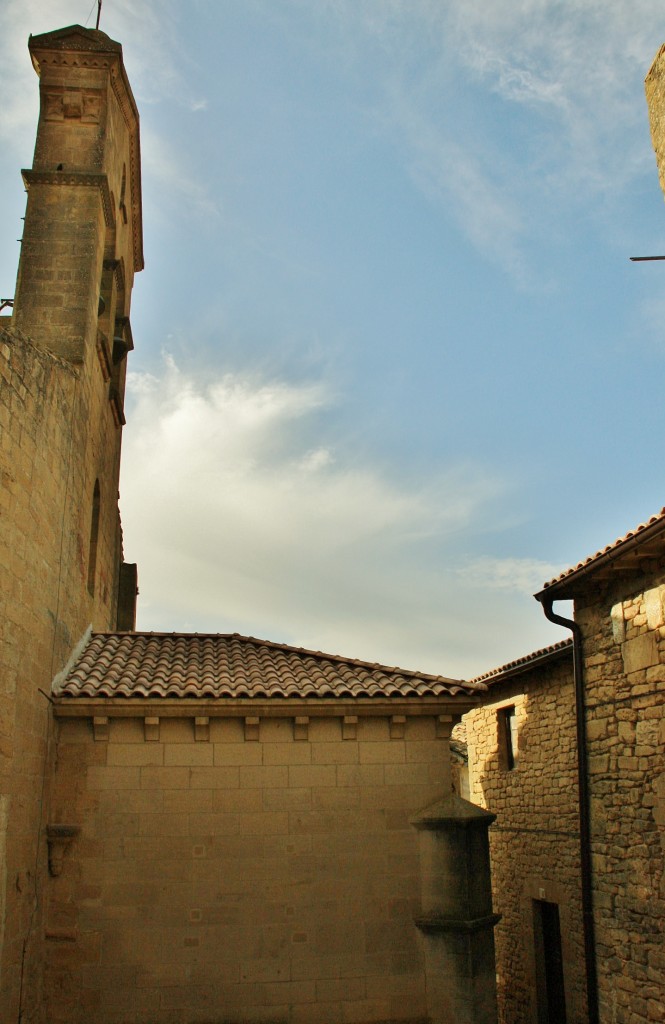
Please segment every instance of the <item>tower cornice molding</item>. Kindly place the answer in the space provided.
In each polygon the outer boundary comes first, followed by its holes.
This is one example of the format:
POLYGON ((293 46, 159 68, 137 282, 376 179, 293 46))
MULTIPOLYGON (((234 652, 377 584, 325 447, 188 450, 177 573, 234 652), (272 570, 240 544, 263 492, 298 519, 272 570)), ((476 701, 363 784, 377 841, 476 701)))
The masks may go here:
POLYGON ((97 188, 100 194, 106 226, 112 229, 115 225, 115 215, 107 175, 103 174, 86 172, 48 171, 37 171, 30 169, 23 169, 21 173, 27 191, 34 185, 71 186, 97 188))

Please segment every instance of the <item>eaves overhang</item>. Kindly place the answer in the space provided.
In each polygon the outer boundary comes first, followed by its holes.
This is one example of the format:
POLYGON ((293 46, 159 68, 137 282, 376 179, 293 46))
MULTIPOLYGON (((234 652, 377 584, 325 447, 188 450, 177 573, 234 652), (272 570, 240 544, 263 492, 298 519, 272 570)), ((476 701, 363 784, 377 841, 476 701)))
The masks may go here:
POLYGON ((566 639, 499 667, 489 671, 473 679, 472 682, 486 684, 489 689, 502 682, 507 681, 525 673, 549 666, 572 655, 573 641, 566 639))
POLYGON ((574 599, 592 586, 609 581, 621 574, 627 574, 646 569, 656 561, 665 557, 665 507, 658 514, 614 542, 547 583, 534 597, 543 604, 558 600, 574 599))

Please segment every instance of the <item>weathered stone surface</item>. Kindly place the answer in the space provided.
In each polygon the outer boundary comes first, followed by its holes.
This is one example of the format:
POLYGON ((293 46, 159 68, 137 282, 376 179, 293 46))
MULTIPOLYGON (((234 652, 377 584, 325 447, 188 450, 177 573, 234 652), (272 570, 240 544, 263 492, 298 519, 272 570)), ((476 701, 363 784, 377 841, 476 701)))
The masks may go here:
MULTIPOLYGON (((464 715, 468 744, 470 785, 470 799, 497 814, 496 823, 489 829, 494 907, 502 916, 495 930, 499 1019, 504 1024, 528 1024, 537 1019, 533 900, 545 900, 559 904, 563 948, 565 992, 569 1024, 584 1024, 585 1000, 581 912, 574 700, 571 651, 565 657, 520 673, 514 678, 491 684, 484 706, 464 715), (501 715, 506 707, 514 707, 518 728, 517 766, 508 769, 501 738, 501 715)), ((596 736, 605 735, 610 727, 604 718, 589 723, 596 736)))
MULTIPOLYGON (((110 198, 119 196, 124 167, 130 165, 131 136, 138 131, 121 71, 119 48, 89 66, 81 58, 87 40, 96 46, 102 34, 79 31, 75 54, 60 37, 57 60, 42 37, 33 37, 31 46, 40 63, 41 111, 34 166, 25 176, 29 190, 13 317, 3 318, 0 330, 0 545, 2 648, 0 726, 0 1020, 41 1020, 45 1008, 40 973, 43 957, 43 896, 48 890, 45 828, 50 822, 50 771, 54 755, 47 694, 90 622, 101 629, 115 628, 119 569, 122 547, 117 498, 121 432, 108 389, 113 382, 120 404, 124 387, 125 360, 111 367, 109 380, 100 358, 100 336, 113 337, 117 319, 129 316, 139 206, 129 201, 127 224, 110 198), (104 261, 112 257, 123 266, 104 282, 104 261), (106 286, 105 312, 99 317, 99 296, 106 286), (117 145, 104 146, 104 132, 112 133, 117 145), (120 76, 111 83, 112 65, 120 76)), ((48 942, 62 964, 72 958, 74 947, 57 924, 48 942)), ((69 990, 63 979, 63 1004, 69 990)))

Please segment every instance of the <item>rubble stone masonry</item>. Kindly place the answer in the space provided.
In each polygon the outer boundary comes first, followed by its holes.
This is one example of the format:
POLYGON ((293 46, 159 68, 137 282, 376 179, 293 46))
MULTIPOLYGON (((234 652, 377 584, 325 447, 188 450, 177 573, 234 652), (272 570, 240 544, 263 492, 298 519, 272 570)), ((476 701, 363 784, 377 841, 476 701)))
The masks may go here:
POLYGON ((494 909, 503 916, 495 931, 499 1017, 502 1024, 524 1024, 539 1021, 534 934, 534 900, 558 904, 561 929, 567 1024, 583 1024, 585 1017, 585 989, 579 876, 580 872, 574 698, 570 647, 549 661, 514 675, 498 672, 496 680, 486 679, 490 688, 485 704, 464 716, 467 733, 471 800, 498 815, 490 831, 490 842, 494 909), (517 726, 514 767, 509 769, 502 731, 505 709, 513 707, 517 726))
POLYGON ((601 1020, 618 1024, 641 1024, 664 1020, 665 960, 663 933, 665 918, 665 626, 665 561, 648 561, 645 570, 618 574, 615 582, 603 584, 576 600, 576 618, 583 630, 592 811, 593 887, 601 1020))

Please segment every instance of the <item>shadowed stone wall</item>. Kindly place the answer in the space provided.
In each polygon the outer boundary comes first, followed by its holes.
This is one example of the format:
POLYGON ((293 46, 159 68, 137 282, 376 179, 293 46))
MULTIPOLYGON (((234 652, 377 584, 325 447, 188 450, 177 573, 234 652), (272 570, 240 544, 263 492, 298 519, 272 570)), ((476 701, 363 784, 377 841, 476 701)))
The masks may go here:
POLYGON ((467 732, 471 800, 496 814, 497 820, 490 828, 490 843, 494 909, 503 916, 495 929, 499 1018, 502 1024, 529 1024, 538 1020, 536 953, 534 930, 534 899, 558 904, 561 925, 566 1006, 568 1024, 582 1024, 585 1020, 585 987, 579 877, 580 869, 575 726, 571 649, 542 665, 492 682, 484 705, 463 716, 467 732), (517 725, 516 764, 511 770, 507 763, 501 716, 507 708, 514 708, 517 725))

